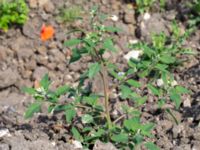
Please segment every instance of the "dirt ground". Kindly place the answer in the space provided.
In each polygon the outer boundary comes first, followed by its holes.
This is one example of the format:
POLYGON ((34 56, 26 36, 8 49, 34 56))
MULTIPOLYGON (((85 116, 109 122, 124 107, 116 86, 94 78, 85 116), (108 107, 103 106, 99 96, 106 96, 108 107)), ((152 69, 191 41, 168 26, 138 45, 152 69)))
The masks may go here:
MULTIPOLYGON (((121 66, 123 66, 122 62, 124 62, 123 57, 129 50, 126 45, 129 40, 142 40, 150 43, 150 32, 158 33, 163 32, 169 35, 171 22, 175 19, 184 18, 184 13, 181 14, 182 9, 182 3, 172 0, 168 1, 168 9, 164 13, 150 12, 151 18, 145 21, 142 15, 136 16, 134 9, 122 1, 116 0, 82 0, 78 1, 70 0, 27 0, 30 8, 29 19, 25 25, 21 28, 12 28, 6 33, 0 33, 0 150, 72 150, 77 148, 70 142, 71 138, 68 131, 63 128, 56 128, 55 125, 60 121, 58 116, 46 115, 46 105, 42 110, 42 112, 37 114, 30 120, 25 120, 23 116, 26 109, 33 99, 21 92, 21 88, 25 86, 32 87, 35 80, 40 80, 45 73, 48 73, 53 82, 52 88, 65 84, 76 85, 81 72, 87 68, 87 63, 91 59, 85 58, 69 65, 66 62, 66 53, 67 49, 63 46, 63 42, 71 37, 66 35, 70 30, 70 26, 77 26, 87 28, 87 24, 80 21, 76 21, 72 23, 63 24, 58 21, 56 17, 59 13, 59 9, 63 6, 67 8, 76 5, 81 6, 87 12, 94 4, 99 4, 102 12, 120 17, 117 21, 109 20, 104 24, 109 25, 113 25, 122 29, 124 31, 114 36, 119 53, 115 54, 106 53, 106 57, 111 59, 121 66), (39 36, 41 27, 43 23, 53 25, 56 31, 55 37, 51 41, 45 42, 41 42, 39 36)), ((156 138, 155 143, 163 150, 199 150, 200 148, 200 71, 200 30, 196 30, 184 44, 198 53, 191 57, 181 68, 176 70, 175 77, 178 83, 185 86, 192 91, 192 95, 187 97, 182 98, 183 102, 179 111, 173 110, 174 115, 180 123, 177 125, 171 117, 163 111, 159 112, 156 111, 156 102, 152 100, 154 98, 150 96, 148 102, 143 112, 143 119, 157 121, 157 126, 154 131, 156 138)), ((98 141, 97 145, 94 149, 98 150, 115 149, 111 143, 105 144, 98 141)), ((180 19, 181 30, 185 31, 185 21, 180 19)), ((82 16, 87 16, 86 13, 82 16)))

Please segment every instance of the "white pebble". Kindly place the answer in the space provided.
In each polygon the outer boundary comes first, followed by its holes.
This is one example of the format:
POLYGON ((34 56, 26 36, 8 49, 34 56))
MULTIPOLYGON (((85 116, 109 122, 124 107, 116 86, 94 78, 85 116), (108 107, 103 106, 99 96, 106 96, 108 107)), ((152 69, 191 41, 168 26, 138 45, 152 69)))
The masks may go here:
POLYGON ((142 51, 140 50, 133 50, 131 51, 125 55, 124 56, 124 57, 127 61, 131 59, 132 58, 138 60, 140 55, 142 54, 142 51))
POLYGON ((4 137, 5 136, 11 136, 11 135, 8 129, 1 129, 0 132, 0 138, 4 137))
POLYGON ((129 40, 130 45, 131 44, 135 44, 138 43, 138 40, 134 39, 133 40, 129 40))
POLYGON ((73 143, 71 144, 73 144, 75 149, 82 149, 83 147, 80 141, 75 140, 71 142, 73 143))
POLYGON ((162 79, 158 79, 156 82, 157 86, 160 87, 164 85, 164 83, 162 79))
POLYGON ((150 15, 148 12, 146 12, 143 17, 144 20, 149 20, 151 16, 150 15))
POLYGON ((118 16, 114 15, 111 15, 110 18, 111 20, 116 22, 117 21, 119 20, 118 16))

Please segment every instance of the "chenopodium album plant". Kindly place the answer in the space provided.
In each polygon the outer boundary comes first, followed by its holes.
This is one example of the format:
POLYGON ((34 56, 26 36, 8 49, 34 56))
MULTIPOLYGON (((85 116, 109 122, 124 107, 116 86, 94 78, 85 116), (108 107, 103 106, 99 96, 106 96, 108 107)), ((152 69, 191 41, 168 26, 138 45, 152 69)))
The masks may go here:
POLYGON ((136 60, 132 59, 128 61, 129 66, 126 72, 122 72, 116 65, 103 57, 104 52, 108 51, 116 53, 112 38, 106 34, 121 31, 117 28, 103 25, 102 23, 106 16, 97 14, 98 7, 94 7, 91 12, 91 17, 90 22, 91 28, 90 32, 87 32, 82 29, 75 30, 75 32, 82 32, 84 36, 66 41, 65 44, 68 47, 72 47, 72 54, 70 64, 78 60, 85 55, 89 55, 93 60, 86 71, 81 75, 79 85, 75 88, 65 85, 58 88, 54 91, 51 91, 49 87, 51 82, 50 81, 48 75, 45 75, 40 82, 38 88, 24 88, 24 91, 30 94, 35 98, 35 102, 29 106, 25 114, 26 119, 32 117, 34 113, 40 111, 42 103, 48 103, 49 105, 48 111, 51 113, 59 111, 63 111, 65 114, 66 121, 70 128, 70 130, 74 139, 80 141, 85 149, 91 148, 94 144, 96 140, 100 140, 104 142, 112 142, 118 149, 137 149, 142 145, 151 150, 155 150, 160 149, 152 142, 148 142, 148 138, 155 137, 151 134, 151 130, 154 128, 155 124, 150 122, 145 123, 140 121, 141 113, 139 110, 139 106, 143 105, 147 99, 147 96, 138 94, 133 90, 142 86, 136 79, 139 77, 146 77, 150 80, 146 86, 154 95, 159 97, 161 101, 167 101, 169 96, 176 105, 176 109, 180 106, 181 102, 180 98, 182 94, 189 92, 183 86, 175 85, 172 86, 173 76, 170 72, 173 67, 177 64, 177 56, 180 50, 178 44, 175 44, 175 41, 171 41, 166 47, 167 37, 163 34, 153 37, 153 44, 149 45, 142 43, 129 46, 132 48, 138 48, 142 50, 143 54, 140 60, 136 60), (112 89, 116 89, 120 92, 118 99, 122 99, 133 102, 135 104, 131 106, 127 105, 122 105, 123 114, 120 114, 117 119, 114 120, 111 116, 111 107, 110 96, 112 89), (90 87, 86 85, 86 80, 92 80, 98 75, 101 77, 103 86, 103 94, 92 91, 90 87), (163 80, 163 86, 159 88, 153 85, 155 80, 160 78, 163 80), (61 95, 65 95, 66 99, 66 103, 58 102, 61 95), (110 82, 109 78, 112 78, 114 82, 110 82))

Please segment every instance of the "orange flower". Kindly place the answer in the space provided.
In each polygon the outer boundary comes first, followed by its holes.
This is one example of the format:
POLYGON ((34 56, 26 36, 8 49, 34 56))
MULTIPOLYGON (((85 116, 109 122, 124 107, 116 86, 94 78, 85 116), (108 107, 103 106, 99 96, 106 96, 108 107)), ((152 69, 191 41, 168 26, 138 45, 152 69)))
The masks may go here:
POLYGON ((40 37, 42 41, 44 41, 48 40, 52 38, 55 32, 54 28, 51 26, 47 26, 43 25, 41 29, 40 37))

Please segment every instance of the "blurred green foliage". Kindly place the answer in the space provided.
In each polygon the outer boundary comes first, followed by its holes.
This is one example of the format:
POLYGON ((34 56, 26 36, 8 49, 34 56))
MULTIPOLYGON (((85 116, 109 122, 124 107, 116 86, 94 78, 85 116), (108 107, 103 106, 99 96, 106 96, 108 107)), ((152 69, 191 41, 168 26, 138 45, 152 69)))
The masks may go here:
POLYGON ((0 3, 0 29, 4 30, 2 31, 7 31, 11 25, 15 24, 16 25, 22 25, 26 22, 28 18, 28 14, 29 10, 27 5, 24 0, 1 0, 0 3))

